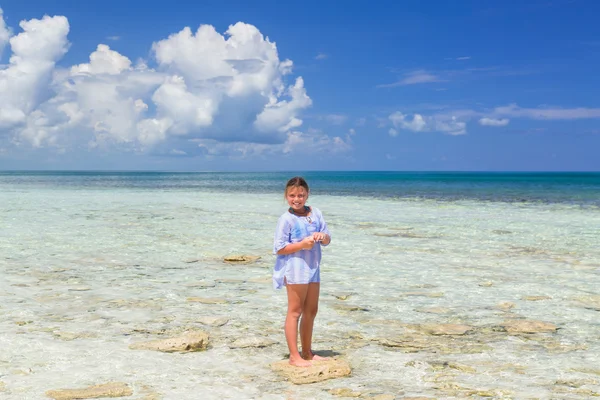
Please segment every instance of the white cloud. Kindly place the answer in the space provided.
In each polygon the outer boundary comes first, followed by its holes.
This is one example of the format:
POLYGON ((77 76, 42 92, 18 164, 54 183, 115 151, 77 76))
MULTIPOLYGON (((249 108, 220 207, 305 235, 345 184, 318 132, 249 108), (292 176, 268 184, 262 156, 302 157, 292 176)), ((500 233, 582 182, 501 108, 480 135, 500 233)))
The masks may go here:
POLYGON ((456 60, 463 61, 471 59, 471 57, 469 56, 463 56, 461 57, 457 57, 456 60))
POLYGON ((449 116, 440 114, 431 116, 424 116, 420 114, 414 114, 410 117, 400 112, 395 112, 389 116, 389 119, 392 123, 394 127, 394 131, 389 131, 390 135, 394 136, 395 131, 397 135, 397 129, 409 130, 415 132, 430 132, 430 131, 447 133, 453 135, 461 135, 466 133, 466 122, 460 120, 455 116, 449 116))
POLYGON ((328 58, 329 56, 327 54, 323 53, 319 53, 315 58, 317 60, 323 60, 328 58))
POLYGON ((121 39, 121 37, 119 36, 109 36, 105 39, 113 41, 117 41, 121 39))
POLYGON ((427 83, 440 82, 444 81, 438 76, 430 73, 424 70, 417 70, 404 74, 404 78, 394 83, 378 85, 377 87, 382 88, 389 88, 393 87, 410 85, 427 83))
POLYGON ((354 128, 350 128, 348 132, 350 136, 351 135, 352 136, 356 134, 356 130, 354 128))
POLYGON ((568 120, 600 118, 600 108, 587 108, 583 107, 575 108, 522 108, 515 104, 511 104, 488 110, 480 111, 468 109, 459 109, 436 113, 431 115, 425 115, 418 113, 408 115, 398 111, 389 115, 387 122, 380 122, 379 127, 384 128, 392 124, 393 128, 387 132, 392 136, 397 135, 399 130, 409 130, 415 132, 442 132, 454 135, 466 134, 467 122, 473 119, 477 119, 479 124, 483 126, 501 127, 509 124, 511 119, 518 118, 540 120, 568 120))
POLYGON ((338 114, 330 114, 325 117, 325 118, 330 124, 335 125, 341 125, 345 123, 347 121, 348 117, 344 115, 338 114))
POLYGON ((505 126, 509 124, 510 120, 506 118, 498 119, 497 119, 486 117, 479 119, 479 124, 483 126, 489 126, 498 127, 505 126))
POLYGON ((11 31, 10 30, 6 25, 5 20, 4 22, 3 11, 1 7, 0 9, 0 57, 2 56, 3 52, 3 50, 8 42, 11 35, 11 31))
MULTIPOLYGON (((55 64, 68 50, 69 23, 64 16, 46 17, 20 22, 22 32, 9 39, 12 53, 8 66, 0 70, 0 135, 10 135, 13 142, 38 147, 74 148, 84 146, 107 149, 114 146, 142 150, 171 141, 205 140, 207 146, 233 146, 239 150, 245 146, 245 154, 255 153, 264 147, 282 150, 293 147, 294 138, 302 137, 305 142, 335 144, 335 139, 323 134, 305 136, 297 130, 302 124, 301 113, 312 104, 300 76, 286 84, 286 77, 291 74, 293 63, 289 60, 280 60, 276 46, 254 26, 240 22, 233 25, 222 35, 209 25, 201 25, 195 33, 186 28, 154 43, 152 49, 157 65, 150 67, 144 60, 133 64, 129 58, 113 50, 107 44, 99 44, 86 63, 60 68, 55 64)), ((188 152, 170 144, 168 149, 161 154, 183 155, 178 151, 188 152)), ((0 14, 0 45, 8 31, 0 14)))
POLYGON ((511 105, 495 108, 493 113, 496 115, 526 118, 542 120, 562 120, 585 119, 600 118, 600 108, 583 108, 583 107, 567 109, 563 108, 522 108, 514 104, 509 104, 511 105))

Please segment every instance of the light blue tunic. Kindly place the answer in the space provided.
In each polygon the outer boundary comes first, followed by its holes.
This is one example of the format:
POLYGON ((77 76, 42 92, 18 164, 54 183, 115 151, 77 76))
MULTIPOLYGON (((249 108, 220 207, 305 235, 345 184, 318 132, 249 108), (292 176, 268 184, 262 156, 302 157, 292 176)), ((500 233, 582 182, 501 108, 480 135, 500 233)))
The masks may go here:
MULTIPOLYGON (((287 255, 277 255, 273 273, 273 287, 278 290, 284 286, 284 278, 287 283, 292 284, 307 284, 311 282, 320 282, 321 243, 316 242, 311 250, 303 250, 287 255)), ((329 230, 321 212, 316 207, 311 207, 311 212, 309 217, 300 217, 288 212, 284 213, 279 219, 275 233, 274 242, 274 254, 289 244, 299 242, 316 232, 322 232, 330 236, 329 230)))

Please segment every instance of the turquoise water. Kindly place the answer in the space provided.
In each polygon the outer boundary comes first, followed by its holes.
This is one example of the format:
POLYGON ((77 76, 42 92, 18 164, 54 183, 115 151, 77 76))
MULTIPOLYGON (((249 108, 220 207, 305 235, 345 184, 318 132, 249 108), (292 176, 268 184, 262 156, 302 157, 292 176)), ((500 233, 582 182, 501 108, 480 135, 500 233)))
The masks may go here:
POLYGON ((286 209, 282 188, 293 173, 22 173, 0 173, 0 398, 11 400, 43 399, 49 389, 85 387, 110 381, 125 382, 135 390, 131 399, 334 399, 329 389, 348 388, 367 398, 382 394, 398 398, 416 396, 444 399, 479 398, 524 399, 586 399, 600 395, 600 250, 599 175, 591 174, 305 173, 312 190, 309 203, 321 209, 333 234, 332 244, 323 250, 322 290, 314 337, 316 350, 332 352, 349 361, 354 371, 350 377, 302 386, 291 385, 272 372, 268 364, 283 359, 287 352, 282 330, 286 304, 285 292, 272 290, 270 273, 274 260, 271 250, 276 220, 286 209), (211 338, 208 351, 189 354, 168 354, 130 350, 128 345, 173 334, 189 328, 206 330, 211 338), (510 334, 502 327, 509 321, 541 321, 558 327, 553 333, 510 334), (425 325, 466 324, 473 330, 462 337, 423 335, 425 325), (221 261, 230 253, 261 256, 255 265, 230 265, 221 261), (275 344, 262 348, 236 348, 232 343, 241 338, 259 338, 275 344), (229 321, 220 327, 201 322, 217 317, 229 321), (415 347, 388 347, 390 341, 421 344, 415 347), (196 303, 189 298, 222 299, 215 304, 196 303))
POLYGON ((381 198, 406 198, 448 200, 485 200, 489 201, 565 203, 600 206, 600 173, 490 173, 374 172, 279 172, 257 173, 210 173, 124 172, 0 172, 0 184, 7 184, 71 188, 78 187, 104 189, 124 188, 156 190, 186 190, 190 189, 225 192, 234 192, 242 190, 249 193, 281 193, 283 182, 295 175, 304 176, 310 183, 313 192, 326 195, 365 196, 381 198))

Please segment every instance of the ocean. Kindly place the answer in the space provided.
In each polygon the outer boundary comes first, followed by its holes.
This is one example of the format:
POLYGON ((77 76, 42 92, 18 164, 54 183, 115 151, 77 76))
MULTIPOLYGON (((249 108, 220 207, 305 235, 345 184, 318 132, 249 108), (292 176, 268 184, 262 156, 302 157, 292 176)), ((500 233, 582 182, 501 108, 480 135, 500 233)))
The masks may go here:
POLYGON ((600 395, 600 173, 472 173, 354 172, 198 173, 128 172, 0 172, 0 399, 44 399, 48 390, 85 387, 110 382, 123 382, 133 390, 132 399, 333 399, 335 389, 347 389, 364 398, 409 398, 586 399, 600 395), (332 244, 323 250, 320 306, 314 329, 314 350, 347 360, 353 369, 351 376, 305 385, 294 385, 273 372, 269 365, 287 356, 283 327, 287 302, 285 292, 272 289, 271 279, 273 235, 277 218, 288 209, 282 195, 286 180, 295 175, 304 175, 312 189, 308 203, 322 210, 332 234, 332 244), (209 349, 199 353, 164 353, 129 349, 130 344, 176 335, 188 329, 202 329, 210 335, 209 349), (222 258, 237 254, 261 257, 252 264, 227 264, 222 258), (238 347, 233 343, 243 338, 263 340, 263 347, 238 347), (463 331, 448 334, 448 326, 463 331))

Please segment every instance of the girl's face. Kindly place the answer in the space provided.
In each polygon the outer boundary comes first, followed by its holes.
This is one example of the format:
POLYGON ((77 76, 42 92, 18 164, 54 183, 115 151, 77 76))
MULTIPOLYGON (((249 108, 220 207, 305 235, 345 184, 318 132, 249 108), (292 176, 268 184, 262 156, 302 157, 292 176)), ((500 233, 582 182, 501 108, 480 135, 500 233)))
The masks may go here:
POLYGON ((289 187, 286 193, 286 199, 290 207, 295 211, 302 212, 306 202, 308 198, 308 193, 305 188, 301 187, 289 187))

